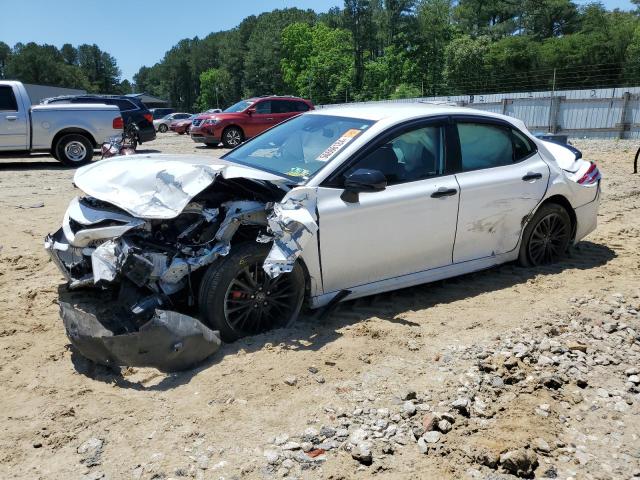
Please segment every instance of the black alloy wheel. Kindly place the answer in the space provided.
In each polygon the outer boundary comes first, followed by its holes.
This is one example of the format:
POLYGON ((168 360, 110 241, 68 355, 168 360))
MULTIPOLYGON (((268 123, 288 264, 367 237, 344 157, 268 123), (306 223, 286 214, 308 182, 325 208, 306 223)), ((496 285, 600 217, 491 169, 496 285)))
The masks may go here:
POLYGON ((555 262, 562 258, 567 250, 571 240, 572 230, 570 217, 564 207, 553 203, 542 205, 536 213, 530 223, 526 227, 520 254, 520 263, 526 266, 534 266, 550 264, 555 262))
POLYGON ((272 329, 286 327, 292 324, 297 318, 303 303, 305 287, 305 279, 303 270, 300 264, 296 263, 292 272, 281 274, 272 280, 263 269, 263 263, 269 252, 270 245, 248 242, 233 247, 230 253, 213 263, 208 269, 201 282, 199 296, 199 305, 203 320, 212 328, 220 331, 223 340, 232 341, 245 336, 258 334, 272 329))

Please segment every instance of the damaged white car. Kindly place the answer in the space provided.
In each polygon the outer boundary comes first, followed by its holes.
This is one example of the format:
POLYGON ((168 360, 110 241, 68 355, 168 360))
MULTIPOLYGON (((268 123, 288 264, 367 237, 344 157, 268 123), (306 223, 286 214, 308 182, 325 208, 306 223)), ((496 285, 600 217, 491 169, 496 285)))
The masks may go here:
POLYGON ((305 303, 313 309, 341 301, 463 274, 516 260, 527 267, 552 262, 595 228, 600 192, 600 174, 595 164, 586 160, 574 149, 536 139, 514 118, 456 107, 418 104, 332 108, 309 112, 277 126, 217 159, 186 156, 152 155, 110 159, 79 169, 73 182, 86 195, 71 201, 60 230, 46 238, 45 246, 73 289, 92 286, 104 291, 115 315, 101 317, 61 301, 62 316, 69 336, 81 353, 97 362, 114 365, 150 365, 166 369, 186 368, 214 352, 222 340, 229 341, 293 323, 305 303))

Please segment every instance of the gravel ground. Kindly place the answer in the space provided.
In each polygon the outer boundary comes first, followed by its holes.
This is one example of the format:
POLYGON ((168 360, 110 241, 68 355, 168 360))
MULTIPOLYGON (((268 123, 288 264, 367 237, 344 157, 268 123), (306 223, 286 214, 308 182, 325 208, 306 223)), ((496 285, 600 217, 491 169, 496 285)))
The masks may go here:
MULTIPOLYGON (((71 350, 58 315, 57 297, 63 280, 41 247, 44 234, 57 229, 69 200, 78 193, 71 184, 73 173, 46 155, 0 159, 0 273, 0 412, 4 433, 0 439, 0 478, 160 479, 165 478, 493 478, 627 479, 640 476, 640 212, 640 178, 629 173, 637 144, 630 141, 576 140, 585 157, 597 161, 604 175, 604 195, 597 229, 556 266, 526 270, 511 264, 445 281, 346 303, 320 324, 308 315, 293 327, 226 345, 200 368, 178 374, 164 374, 152 369, 108 369, 90 364, 71 350)), ((161 133, 156 141, 141 146, 141 152, 194 153, 216 157, 225 150, 200 148, 187 137, 161 133)))

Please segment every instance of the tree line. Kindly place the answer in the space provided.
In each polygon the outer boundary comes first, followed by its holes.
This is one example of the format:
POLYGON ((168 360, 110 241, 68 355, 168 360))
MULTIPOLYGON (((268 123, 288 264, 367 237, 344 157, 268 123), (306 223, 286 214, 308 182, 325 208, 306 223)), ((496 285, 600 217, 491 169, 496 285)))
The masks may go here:
MULTIPOLYGON (((600 2, 580 6, 569 0, 346 0, 343 6, 322 13, 294 8, 277 10, 247 17, 234 29, 181 40, 155 65, 142 67, 133 78, 135 90, 166 98, 176 109, 192 111, 228 106, 241 98, 269 94, 289 94, 303 96, 317 104, 410 97, 637 85, 640 72, 640 16, 638 11, 607 10, 600 2)), ((114 58, 94 45, 64 46, 59 52, 56 47, 18 44, 6 54, 7 45, 0 43, 0 73, 35 83, 57 84, 110 93, 129 89, 128 81, 119 82, 119 71, 114 58)))
POLYGON ((293 8, 277 10, 246 18, 234 29, 213 33, 203 38, 184 39, 166 53, 162 61, 150 67, 142 67, 133 79, 137 89, 168 99, 179 109, 224 108, 240 98, 268 94, 291 94, 306 97, 318 104, 348 101, 426 96, 596 87, 638 84, 640 69, 640 18, 637 12, 609 11, 599 2, 581 7, 568 0, 345 0, 343 8, 335 8, 323 13, 293 8))
POLYGON ((40 45, 32 42, 24 44, 18 43, 12 47, 0 41, 0 78, 16 79, 26 83, 39 84, 72 88, 82 89, 92 93, 121 94, 131 93, 132 87, 128 80, 120 81, 121 72, 114 57, 108 53, 103 51, 96 45, 83 44, 76 47, 70 44, 65 44, 59 49, 55 46, 46 44, 40 45))

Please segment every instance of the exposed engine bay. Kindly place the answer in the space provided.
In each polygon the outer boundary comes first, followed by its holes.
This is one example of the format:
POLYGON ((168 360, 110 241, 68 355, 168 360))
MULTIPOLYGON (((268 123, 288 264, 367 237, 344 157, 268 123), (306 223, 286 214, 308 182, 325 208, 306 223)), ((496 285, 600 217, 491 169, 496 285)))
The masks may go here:
MULTIPOLYGON (((61 303, 61 313, 69 338, 83 355, 99 363, 111 365, 152 366, 168 370, 187 368, 215 352, 220 346, 220 337, 199 320, 184 313, 195 311, 196 301, 195 286, 206 267, 230 251, 232 244, 244 242, 272 243, 270 252, 263 264, 264 272, 272 278, 291 271, 306 242, 316 231, 314 189, 298 188, 292 189, 279 178, 246 178, 239 176, 253 169, 233 166, 203 164, 197 165, 171 160, 150 164, 145 173, 131 174, 137 190, 128 192, 118 169, 132 168, 118 158, 80 169, 74 180, 77 186, 90 195, 73 199, 66 212, 61 229, 45 238, 45 247, 73 290, 88 287, 111 292, 113 317, 105 321, 98 315, 78 310, 68 303, 61 303), (104 176, 107 172, 118 181, 112 183, 104 176), (148 329, 154 335, 144 335, 148 329)), ((257 176, 274 177, 264 171, 257 176)))

